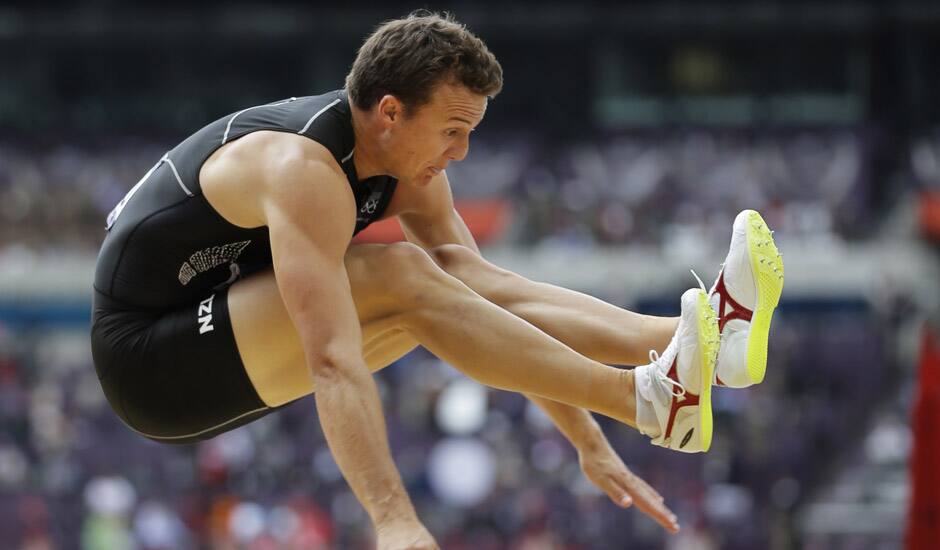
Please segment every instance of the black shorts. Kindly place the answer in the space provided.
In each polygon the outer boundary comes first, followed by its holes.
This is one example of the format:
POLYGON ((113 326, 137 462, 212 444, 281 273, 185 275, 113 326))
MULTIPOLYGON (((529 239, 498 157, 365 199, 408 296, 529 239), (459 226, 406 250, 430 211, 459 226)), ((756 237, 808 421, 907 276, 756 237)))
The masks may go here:
POLYGON ((257 393, 246 372, 238 352, 229 315, 226 289, 205 297, 212 300, 168 311, 149 311, 124 305, 97 291, 93 301, 91 340, 94 363, 104 394, 114 410, 131 429, 155 441, 182 444, 206 440, 259 418, 277 409, 266 406, 257 393))

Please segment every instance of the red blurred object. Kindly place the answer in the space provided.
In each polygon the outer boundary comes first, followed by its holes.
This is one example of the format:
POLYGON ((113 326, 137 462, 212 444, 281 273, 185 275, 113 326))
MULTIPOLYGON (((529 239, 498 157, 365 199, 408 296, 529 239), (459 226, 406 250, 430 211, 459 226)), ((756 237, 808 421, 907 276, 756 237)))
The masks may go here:
POLYGON ((937 543, 940 539, 940 470, 936 467, 940 462, 940 339, 930 325, 926 323, 923 336, 919 369, 917 392, 913 414, 913 438, 914 444, 911 459, 911 499, 908 520, 906 547, 910 550, 925 550, 937 548, 937 543))
POLYGON ((922 233, 927 237, 940 242, 940 191, 926 191, 921 196, 919 214, 919 223, 922 233))
MULTIPOLYGON (((466 223, 478 244, 482 245, 492 241, 501 235, 508 226, 511 219, 511 210, 507 201, 497 199, 495 200, 458 201, 454 205, 466 223)), ((386 219, 377 223, 372 224, 353 239, 353 243, 390 243, 405 240, 404 235, 397 221, 393 219, 386 219)))

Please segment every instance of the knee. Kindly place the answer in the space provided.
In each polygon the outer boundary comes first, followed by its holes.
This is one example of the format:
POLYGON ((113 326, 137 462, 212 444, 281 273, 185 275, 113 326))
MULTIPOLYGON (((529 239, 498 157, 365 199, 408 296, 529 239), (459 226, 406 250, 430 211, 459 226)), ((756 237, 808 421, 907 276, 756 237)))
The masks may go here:
POLYGON ((427 251, 411 243, 401 242, 387 245, 375 259, 375 271, 386 290, 394 295, 397 299, 417 303, 433 295, 436 288, 449 288, 459 283, 438 266, 427 251))
POLYGON ((464 246, 456 244, 446 244, 433 248, 428 252, 436 264, 449 273, 453 274, 465 271, 469 268, 479 267, 485 263, 479 255, 474 251, 464 246))
POLYGON ((397 242, 383 246, 380 253, 375 258, 383 265, 396 270, 405 270, 424 269, 433 263, 427 252, 415 244, 407 242, 397 242))
POLYGON ((452 244, 447 244, 433 248, 429 252, 435 263, 448 273, 471 287, 477 292, 485 296, 492 293, 500 284, 506 284, 513 274, 487 262, 475 251, 462 245, 452 244))

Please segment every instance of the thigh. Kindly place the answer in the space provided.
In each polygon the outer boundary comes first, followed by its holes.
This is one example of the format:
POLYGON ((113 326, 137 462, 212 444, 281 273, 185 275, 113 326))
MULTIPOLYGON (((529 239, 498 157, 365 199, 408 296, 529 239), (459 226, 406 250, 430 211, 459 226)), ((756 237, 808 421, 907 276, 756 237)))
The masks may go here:
MULTIPOLYGON (((269 269, 237 282, 229 289, 228 304, 238 351, 248 375, 263 401, 269 405, 276 406, 314 392, 312 376, 306 362, 300 338, 284 306, 273 272, 269 269)), ((382 263, 382 257, 388 254, 390 245, 357 245, 350 247, 345 260, 350 285, 363 333, 363 354, 369 368, 374 372, 393 362, 418 345, 402 328, 399 305, 384 283, 390 268, 382 263)), ((323 311, 324 322, 328 321, 329 311, 323 311)))

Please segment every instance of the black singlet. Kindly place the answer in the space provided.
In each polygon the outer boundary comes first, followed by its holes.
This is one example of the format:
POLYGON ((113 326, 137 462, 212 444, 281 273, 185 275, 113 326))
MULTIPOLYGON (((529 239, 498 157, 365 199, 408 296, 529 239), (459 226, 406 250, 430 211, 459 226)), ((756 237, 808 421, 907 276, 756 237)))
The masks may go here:
POLYGON ((352 157, 354 142, 350 108, 345 90, 337 90, 323 95, 288 99, 241 110, 209 124, 166 153, 113 210, 107 220, 108 233, 99 255, 94 282, 97 291, 121 303, 149 309, 163 309, 197 302, 205 297, 207 291, 227 285, 242 273, 270 266, 272 261, 267 227, 247 229, 233 225, 220 216, 203 196, 198 176, 203 163, 221 146, 255 131, 266 130, 290 132, 307 137, 325 146, 343 168, 355 197, 357 208, 355 234, 380 217, 394 194, 397 180, 382 175, 358 182, 352 157))
POLYGON ((245 109, 211 123, 168 152, 128 193, 107 218, 108 233, 99 254, 94 283, 91 344, 96 371, 105 396, 119 417, 132 429, 153 440, 169 443, 193 443, 244 425, 277 409, 263 403, 245 369, 238 352, 227 305, 227 289, 237 278, 273 265, 267 227, 247 229, 231 225, 214 210, 201 193, 198 175, 205 160, 222 145, 257 130, 293 132, 316 141, 328 149, 346 173, 357 204, 356 234, 382 215, 396 189, 396 179, 381 176, 358 181, 351 157, 354 143, 350 109, 344 89, 318 96, 291 99, 245 109))

